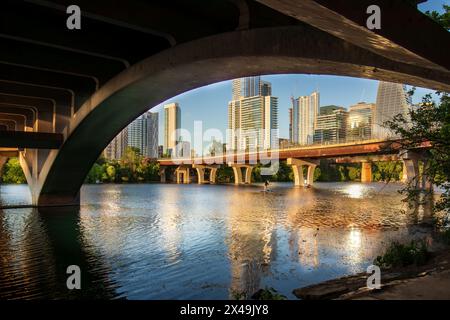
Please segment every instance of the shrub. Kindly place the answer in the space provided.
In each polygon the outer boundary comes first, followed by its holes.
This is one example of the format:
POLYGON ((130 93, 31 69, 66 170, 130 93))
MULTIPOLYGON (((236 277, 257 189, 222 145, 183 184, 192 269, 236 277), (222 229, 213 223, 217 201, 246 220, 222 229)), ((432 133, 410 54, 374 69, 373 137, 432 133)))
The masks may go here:
POLYGON ((429 252, 425 241, 421 240, 419 241, 412 241, 408 244, 402 244, 395 242, 391 244, 383 255, 378 257, 374 260, 374 264, 382 268, 398 267, 402 267, 410 265, 422 265, 426 263, 429 257, 429 252))
POLYGON ((286 300, 287 298, 283 295, 279 294, 274 288, 268 288, 266 287, 265 289, 261 289, 256 292, 251 298, 255 300, 286 300))

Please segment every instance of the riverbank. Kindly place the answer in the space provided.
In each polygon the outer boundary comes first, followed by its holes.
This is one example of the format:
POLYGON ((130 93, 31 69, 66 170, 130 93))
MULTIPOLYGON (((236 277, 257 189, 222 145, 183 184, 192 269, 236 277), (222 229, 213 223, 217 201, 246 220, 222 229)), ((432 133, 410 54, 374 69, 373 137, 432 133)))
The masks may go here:
POLYGON ((366 287, 368 273, 361 273, 354 275, 331 280, 305 287, 296 289, 293 292, 296 297, 306 300, 334 299, 343 300, 358 300, 362 299, 367 300, 409 300, 422 299, 420 300, 450 299, 450 248, 434 253, 429 262, 421 266, 412 266, 387 270, 382 270, 381 277, 381 288, 378 290, 371 290, 366 287))

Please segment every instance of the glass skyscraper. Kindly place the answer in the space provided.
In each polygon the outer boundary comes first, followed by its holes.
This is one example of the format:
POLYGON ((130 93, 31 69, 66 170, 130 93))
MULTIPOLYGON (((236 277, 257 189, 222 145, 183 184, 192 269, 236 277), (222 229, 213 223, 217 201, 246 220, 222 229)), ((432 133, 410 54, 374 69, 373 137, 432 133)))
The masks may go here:
POLYGON ((376 106, 374 121, 374 137, 378 139, 385 139, 393 136, 389 129, 384 126, 385 121, 392 120, 397 114, 402 114, 406 117, 411 104, 411 100, 406 91, 406 86, 402 84, 379 81, 379 83, 377 95, 376 106))

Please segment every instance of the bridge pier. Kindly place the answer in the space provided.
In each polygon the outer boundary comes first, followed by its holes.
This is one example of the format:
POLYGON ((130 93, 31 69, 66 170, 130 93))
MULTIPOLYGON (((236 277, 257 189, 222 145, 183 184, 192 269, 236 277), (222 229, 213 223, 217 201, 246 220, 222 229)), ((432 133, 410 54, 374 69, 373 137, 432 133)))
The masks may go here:
POLYGON ((166 181, 166 168, 164 167, 160 167, 159 171, 160 181, 161 183, 165 183, 166 181))
POLYGON ((361 182, 365 183, 370 182, 372 182, 372 163, 370 162, 362 162, 361 165, 361 182))
POLYGON ((193 163, 192 168, 196 169, 198 178, 198 184, 205 184, 206 182, 205 178, 204 177, 206 168, 210 170, 209 184, 214 184, 216 181, 217 166, 209 165, 204 165, 194 164, 193 163))
POLYGON ((176 176, 176 180, 177 184, 189 184, 191 179, 190 174, 190 168, 189 166, 181 165, 175 170, 176 176))
POLYGON ((431 182, 427 176, 424 173, 420 174, 419 165, 419 161, 422 161, 424 168, 428 165, 428 161, 426 156, 411 151, 407 151, 402 155, 403 167, 403 173, 402 182, 412 185, 413 189, 432 191, 433 187, 431 182))
POLYGON ((314 179, 314 173, 315 169, 319 162, 318 160, 312 160, 310 159, 306 160, 294 158, 287 158, 287 164, 291 166, 294 174, 294 186, 305 186, 305 181, 303 171, 303 166, 307 166, 306 185, 313 185, 314 179))
POLYGON ((254 166, 245 164, 228 164, 233 168, 234 176, 234 181, 236 185, 243 184, 251 184, 251 177, 252 171, 254 166), (245 168, 245 172, 244 179, 243 181, 243 177, 241 168, 245 168))
POLYGON ((212 167, 210 171, 210 184, 214 184, 216 183, 216 179, 217 171, 218 168, 214 167, 212 167))

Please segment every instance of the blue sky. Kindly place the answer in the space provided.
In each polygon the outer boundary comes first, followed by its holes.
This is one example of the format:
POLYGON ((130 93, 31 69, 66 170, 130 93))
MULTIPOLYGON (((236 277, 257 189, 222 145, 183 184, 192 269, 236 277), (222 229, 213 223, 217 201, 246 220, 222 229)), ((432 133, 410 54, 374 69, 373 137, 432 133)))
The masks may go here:
MULTIPOLYGON (((375 102, 378 82, 374 80, 337 76, 294 74, 296 75, 263 75, 263 79, 272 82, 272 95, 278 97, 280 137, 288 138, 288 109, 291 105, 290 100, 291 96, 297 97, 301 95, 308 95, 316 89, 320 92, 320 106, 332 104, 347 107, 362 101, 369 102, 375 102)), ((227 127, 227 105, 231 97, 231 81, 224 81, 196 89, 179 95, 168 100, 152 109, 151 112, 160 112, 159 119, 159 142, 163 144, 163 126, 164 120, 163 105, 172 102, 178 102, 181 110, 181 127, 193 132, 194 121, 199 120, 203 122, 203 131, 209 128, 216 128, 222 131, 224 135, 227 127)), ((434 10, 442 12, 442 5, 450 2, 442 0, 432 0, 418 6, 421 11, 434 10)), ((412 101, 415 103, 420 101, 423 95, 431 91, 418 87, 412 101)))

